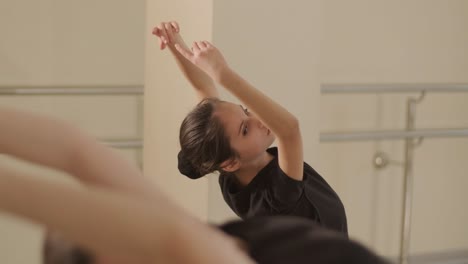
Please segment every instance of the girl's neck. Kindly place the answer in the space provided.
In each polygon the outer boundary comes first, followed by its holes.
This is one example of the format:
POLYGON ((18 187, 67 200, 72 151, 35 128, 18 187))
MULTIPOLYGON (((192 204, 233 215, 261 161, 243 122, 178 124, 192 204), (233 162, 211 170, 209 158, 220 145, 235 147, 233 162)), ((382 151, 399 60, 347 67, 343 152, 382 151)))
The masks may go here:
POLYGON ((234 173, 241 186, 245 186, 249 184, 255 177, 255 176, 275 157, 266 151, 256 159, 244 165, 241 169, 234 173))

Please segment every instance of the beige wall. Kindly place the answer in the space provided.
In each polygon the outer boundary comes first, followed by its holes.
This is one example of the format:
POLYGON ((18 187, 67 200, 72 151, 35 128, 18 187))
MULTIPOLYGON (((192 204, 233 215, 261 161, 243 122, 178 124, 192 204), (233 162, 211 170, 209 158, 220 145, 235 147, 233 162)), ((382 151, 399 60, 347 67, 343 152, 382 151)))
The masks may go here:
MULTIPOLYGON (((375 1, 369 0, 347 1, 322 1, 321 76, 322 83, 468 83, 468 2, 462 0, 436 1, 375 1)), ((349 219, 350 234, 383 254, 395 256, 398 252, 401 210, 402 167, 395 164, 383 170, 374 170, 371 165, 372 157, 376 151, 384 151, 397 161, 403 161, 403 141, 383 141, 379 142, 353 142, 320 144, 320 171, 329 176, 331 181, 344 200, 349 219)), ((453 139, 427 139, 414 152, 414 213, 411 237, 411 253, 441 252, 468 248, 468 212, 465 203, 468 198, 463 186, 468 186, 466 158, 468 154, 468 138, 453 139)), ((403 129, 405 124, 405 103, 408 96, 418 97, 418 94, 398 94, 382 95, 323 95, 321 102, 321 131, 341 131, 391 129, 403 129)), ((461 93, 449 94, 429 94, 418 107, 416 128, 439 128, 468 127, 468 95, 461 93)))
MULTIPOLYGON (((21 85, 37 86, 58 85, 74 85, 85 88, 95 85, 143 85, 144 20, 144 1, 67 1, 53 1, 0 1, 0 30, 2 34, 0 46, 0 86, 21 85)), ((0 105, 51 115, 69 121, 96 137, 112 139, 142 137, 142 98, 133 96, 0 96, 0 105)), ((31 264, 40 263, 40 251, 42 240, 42 229, 35 225, 1 213, 0 220, 0 262, 11 264, 31 264)), ((72 184, 68 175, 27 164, 1 156, 0 163, 7 163, 25 171, 29 171, 43 177, 72 184)), ((141 154, 139 150, 121 150, 122 154, 132 161, 139 163, 141 154)))
MULTIPOLYGON (((371 167, 371 158, 376 150, 386 151, 395 160, 402 161, 403 143, 390 141, 318 144, 318 130, 389 129, 403 128, 405 95, 349 95, 319 96, 319 83, 468 83, 468 55, 467 48, 468 3, 463 0, 374 1, 370 0, 342 1, 301 1, 293 5, 279 2, 225 1, 145 1, 113 1, 40 1, 0 2, 0 29, 2 36, 0 47, 0 85, 32 85, 145 84, 144 171, 166 192, 189 211, 202 219, 217 222, 234 217, 221 198, 216 176, 192 182, 179 175, 175 167, 178 144, 177 136, 180 122, 194 104, 195 98, 188 83, 183 79, 169 54, 158 50, 156 41, 150 34, 152 26, 161 21, 174 19, 180 22, 186 41, 209 39, 222 49, 233 67, 258 87, 286 106, 300 119, 304 136, 306 160, 318 169, 343 198, 349 219, 350 234, 382 254, 393 255, 397 254, 401 198, 401 167, 394 165, 378 172, 371 167)), ((468 186, 465 161, 468 150, 467 139, 428 139, 415 151, 415 190, 412 253, 468 248, 468 230, 464 225, 468 219, 464 203, 467 199, 463 186, 468 186)), ((140 135, 140 101, 134 98, 110 97, 62 97, 2 98, 0 103, 46 113, 70 120, 97 137, 134 137, 140 135)), ((38 263, 41 231, 37 226, 3 215, 0 219, 0 259, 6 263, 38 263)), ((468 127, 466 94, 432 94, 418 108, 417 127, 468 127)), ((131 159, 138 161, 138 153, 124 152, 131 159)), ((64 176, 43 170, 51 179, 64 176)), ((14 162, 3 158, 0 162, 14 162)))
POLYGON ((48 1, 4 1, 0 3, 2 38, 0 54, 0 79, 2 84, 42 84, 46 85, 53 84, 141 84, 143 75, 143 34, 145 17, 142 13, 144 9, 144 1, 113 1, 109 0, 101 1, 48 1))

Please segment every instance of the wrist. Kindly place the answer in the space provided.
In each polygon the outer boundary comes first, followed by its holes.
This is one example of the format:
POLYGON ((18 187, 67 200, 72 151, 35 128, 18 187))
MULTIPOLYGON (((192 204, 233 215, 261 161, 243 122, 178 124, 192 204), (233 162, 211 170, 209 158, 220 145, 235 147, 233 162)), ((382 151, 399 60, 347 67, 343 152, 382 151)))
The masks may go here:
POLYGON ((188 49, 187 45, 185 43, 181 37, 179 36, 175 36, 170 40, 172 41, 169 41, 165 44, 172 50, 178 52, 175 47, 176 43, 177 44, 184 48, 188 49))
POLYGON ((226 65, 224 67, 220 67, 218 71, 216 72, 215 76, 212 77, 215 81, 222 85, 224 85, 235 73, 231 68, 226 65))

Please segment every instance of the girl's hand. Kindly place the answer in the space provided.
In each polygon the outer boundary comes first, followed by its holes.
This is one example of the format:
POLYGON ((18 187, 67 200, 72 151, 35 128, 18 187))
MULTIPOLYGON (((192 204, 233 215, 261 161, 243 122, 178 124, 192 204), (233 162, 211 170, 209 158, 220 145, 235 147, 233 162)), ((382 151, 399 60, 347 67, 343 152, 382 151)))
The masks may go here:
POLYGON ((180 29, 178 23, 174 21, 170 21, 172 22, 161 22, 160 25, 153 28, 152 34, 158 37, 160 45, 161 50, 165 49, 167 45, 179 43, 182 40, 179 34, 180 29))
POLYGON ((200 41, 194 42, 191 51, 177 43, 176 42, 175 47, 178 51, 182 55, 188 60, 198 67, 210 76, 213 80, 219 80, 223 71, 228 68, 228 66, 223 56, 219 50, 208 41, 200 41))

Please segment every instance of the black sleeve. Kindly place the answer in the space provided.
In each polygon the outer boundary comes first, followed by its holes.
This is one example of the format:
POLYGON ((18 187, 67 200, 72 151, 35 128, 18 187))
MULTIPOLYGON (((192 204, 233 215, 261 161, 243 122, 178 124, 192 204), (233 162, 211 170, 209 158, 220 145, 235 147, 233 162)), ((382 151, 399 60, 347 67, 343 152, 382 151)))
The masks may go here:
POLYGON ((271 184, 269 188, 269 195, 271 199, 272 206, 277 210, 282 212, 284 211, 288 211, 294 207, 297 203, 299 199, 302 195, 304 190, 304 181, 299 181, 294 179, 290 177, 278 166, 274 172, 271 176, 271 184))

